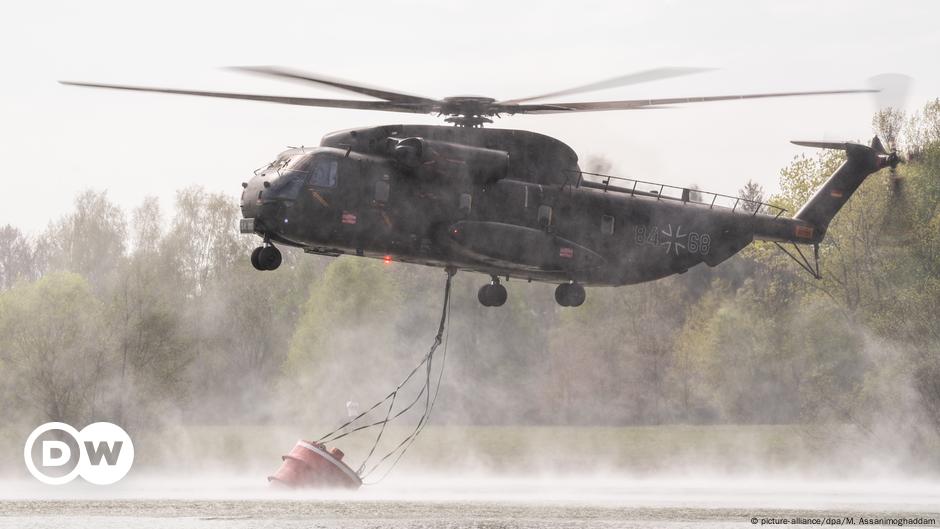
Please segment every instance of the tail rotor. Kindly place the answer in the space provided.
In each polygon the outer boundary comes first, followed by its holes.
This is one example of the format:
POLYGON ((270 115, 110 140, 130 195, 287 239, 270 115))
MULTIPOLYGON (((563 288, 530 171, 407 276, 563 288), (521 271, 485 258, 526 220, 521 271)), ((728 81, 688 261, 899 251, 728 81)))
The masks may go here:
POLYGON ((912 79, 904 74, 888 73, 869 78, 869 83, 873 89, 879 90, 873 95, 876 106, 876 112, 872 121, 876 134, 884 139, 885 145, 876 137, 872 144, 873 148, 884 156, 884 163, 889 169, 888 185, 889 189, 883 225, 886 232, 891 234, 906 233, 904 222, 907 206, 906 201, 904 177, 898 170, 898 166, 910 157, 899 153, 899 146, 906 118, 905 107, 912 79))

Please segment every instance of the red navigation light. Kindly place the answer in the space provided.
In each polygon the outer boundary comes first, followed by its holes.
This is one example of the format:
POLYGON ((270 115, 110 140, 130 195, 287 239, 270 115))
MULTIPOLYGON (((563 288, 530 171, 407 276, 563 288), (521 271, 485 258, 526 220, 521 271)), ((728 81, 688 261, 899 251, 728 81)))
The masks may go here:
POLYGON ((383 259, 383 261, 386 265, 391 263, 392 261, 392 256, 387 254, 386 254, 383 259))

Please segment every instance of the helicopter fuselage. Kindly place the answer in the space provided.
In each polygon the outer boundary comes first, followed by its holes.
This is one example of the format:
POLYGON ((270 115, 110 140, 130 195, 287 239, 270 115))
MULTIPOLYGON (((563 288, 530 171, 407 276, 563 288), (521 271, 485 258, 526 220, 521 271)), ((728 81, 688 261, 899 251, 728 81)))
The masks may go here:
POLYGON ((492 276, 477 294, 482 305, 502 306, 508 298, 500 276, 559 283, 554 297, 561 306, 579 306, 586 300, 583 285, 619 285, 643 282, 682 272, 700 263, 715 266, 757 239, 792 243, 803 262, 789 255, 818 279, 818 246, 831 220, 868 175, 901 162, 896 152, 888 152, 876 136, 869 146, 846 142, 796 142, 804 146, 844 150, 847 159, 792 218, 783 217, 783 209, 741 198, 582 172, 573 149, 556 139, 528 131, 480 128, 497 116, 523 114, 556 114, 657 108, 661 106, 733 100, 813 96, 873 92, 878 89, 810 91, 570 102, 545 99, 704 72, 699 68, 657 68, 530 97, 500 100, 479 96, 430 98, 282 67, 258 66, 237 68, 245 72, 353 92, 373 100, 319 98, 63 81, 65 85, 274 103, 285 105, 440 115, 456 126, 395 125, 353 129, 328 134, 315 149, 291 148, 243 184, 241 232, 260 235, 265 242, 252 251, 250 261, 257 270, 277 270, 283 258, 275 243, 331 256, 349 254, 456 269, 475 270, 492 276), (798 245, 813 244, 816 267, 812 268, 798 245))
POLYGON ((576 154, 564 143, 541 134, 516 130, 403 125, 339 131, 326 136, 319 147, 289 149, 245 184, 242 196, 242 231, 258 234, 270 242, 299 247, 307 252, 335 256, 346 254, 482 272, 495 277, 509 277, 557 283, 574 282, 589 285, 622 285, 649 281, 685 271, 702 262, 714 266, 740 251, 755 238, 811 242, 820 235, 802 222, 759 211, 763 204, 716 204, 717 195, 679 188, 679 195, 667 196, 665 185, 655 189, 639 189, 585 176, 578 167, 576 154))

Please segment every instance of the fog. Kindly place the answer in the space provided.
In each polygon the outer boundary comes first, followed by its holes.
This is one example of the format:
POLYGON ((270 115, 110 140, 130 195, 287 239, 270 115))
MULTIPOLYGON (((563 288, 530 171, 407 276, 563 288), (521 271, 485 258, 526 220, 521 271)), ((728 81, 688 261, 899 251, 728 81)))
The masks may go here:
MULTIPOLYGON (((509 302, 501 308, 482 307, 475 297, 486 276, 460 271, 454 279, 448 322, 429 375, 420 370, 396 398, 396 410, 417 398, 415 407, 384 430, 373 464, 413 431, 424 408, 421 384, 443 377, 430 421, 398 465, 383 464, 357 493, 269 488, 266 481, 298 439, 316 440, 348 420, 347 402, 363 410, 386 397, 422 359, 433 343, 443 303, 444 270, 354 257, 327 258, 285 249, 284 264, 275 272, 256 272, 247 261, 256 239, 235 233, 238 209, 233 197, 194 187, 179 190, 172 209, 152 198, 129 212, 111 202, 106 192, 90 190, 78 195, 72 208, 34 237, 11 225, 0 229, 0 430, 0 499, 89 500, 92 511, 114 499, 205 501, 213 513, 217 500, 279 502, 278 506, 243 503, 233 509, 294 509, 300 499, 324 501, 301 509, 328 509, 351 502, 356 517, 385 502, 412 515, 437 502, 459 512, 460 502, 507 505, 544 506, 559 517, 579 516, 584 505, 609 510, 604 516, 643 516, 644 509, 698 512, 720 507, 724 521, 746 508, 907 512, 924 512, 940 499, 940 368, 937 325, 938 186, 939 102, 905 119, 905 143, 921 154, 901 169, 909 195, 904 209, 892 209, 884 197, 888 175, 875 175, 840 213, 821 249, 824 279, 812 281, 770 246, 755 245, 715 268, 699 267, 661 281, 619 288, 590 288, 582 308, 559 308, 549 285, 508 280, 509 302), (57 489, 31 481, 22 463, 22 442, 35 425, 58 420, 80 427, 99 420, 119 423, 135 441, 134 470, 117 485, 97 488, 79 480, 57 489), (912 232, 897 240, 878 228, 889 214, 912 232)), ((780 193, 769 198, 793 210, 841 160, 836 154, 798 158, 781 170, 780 193)), ((370 428, 332 442, 355 470, 367 455, 378 432, 370 428)), ((171 504, 143 502, 138 516, 161 515, 171 504)), ((376 422, 388 412, 384 404, 362 419, 376 422)), ((760 188, 747 184, 741 193, 760 195, 760 188)))

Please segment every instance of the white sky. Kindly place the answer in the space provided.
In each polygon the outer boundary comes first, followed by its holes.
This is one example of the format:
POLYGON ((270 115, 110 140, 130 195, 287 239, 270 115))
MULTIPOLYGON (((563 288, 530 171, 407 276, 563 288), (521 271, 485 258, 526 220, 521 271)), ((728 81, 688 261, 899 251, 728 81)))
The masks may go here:
MULTIPOLYGON (((223 66, 272 64, 294 67, 432 97, 474 94, 504 99, 542 93, 658 66, 717 67, 719 71, 576 96, 581 100, 730 94, 747 92, 867 87, 866 78, 882 72, 902 72, 916 79, 907 106, 911 110, 940 95, 940 2, 835 1, 491 2, 385 1, 377 2, 7 2, 0 17, 0 47, 4 71, 0 107, 0 157, 4 171, 0 224, 12 223, 34 234, 70 208, 75 194, 85 188, 106 189, 112 199, 129 210, 148 195, 157 195, 168 209, 176 190, 194 183, 238 197, 242 180, 288 145, 314 145, 327 131, 388 123, 444 123, 433 116, 293 107, 263 103, 73 88, 56 84, 61 79, 273 94, 356 98, 352 94, 263 79, 218 69, 223 66)), ((571 145, 583 160, 596 153, 613 159, 618 174, 732 194, 750 177, 773 191, 779 170, 804 149, 788 144, 789 139, 867 139, 874 105, 866 94, 693 105, 662 110, 512 117, 499 120, 495 126, 527 129, 555 136, 571 145)))

